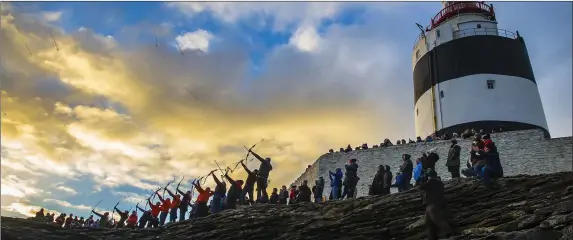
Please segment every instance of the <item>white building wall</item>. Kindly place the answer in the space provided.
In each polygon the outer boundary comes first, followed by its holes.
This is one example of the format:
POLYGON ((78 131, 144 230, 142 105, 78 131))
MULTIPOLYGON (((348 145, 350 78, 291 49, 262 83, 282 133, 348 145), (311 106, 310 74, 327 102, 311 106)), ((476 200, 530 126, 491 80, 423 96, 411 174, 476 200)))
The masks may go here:
MULTIPOLYGON (((545 139, 543 130, 532 130, 495 133, 491 134, 492 139, 498 147, 505 176, 512 176, 522 174, 533 175, 569 171, 573 171, 573 159, 572 152, 573 144, 572 137, 545 139)), ((435 141, 437 142, 397 145, 386 148, 375 148, 353 151, 349 153, 328 153, 323 155, 312 165, 311 169, 307 169, 305 173, 294 182, 298 187, 306 178, 311 186, 319 175, 326 180, 324 194, 327 199, 331 188, 327 171, 333 171, 337 168, 344 168, 345 163, 352 158, 358 159, 359 168, 357 173, 360 178, 357 186, 358 196, 368 195, 368 187, 371 183, 379 165, 389 165, 395 175, 400 164, 402 154, 410 154, 413 160, 421 156, 421 152, 433 149, 440 155, 440 160, 436 163, 437 172, 443 180, 449 180, 450 176, 445 165, 445 161, 450 145, 450 141, 435 141)), ((462 148, 461 159, 463 167, 469 156, 469 149, 472 140, 466 140, 458 139, 458 144, 462 148)), ((393 187, 392 192, 397 191, 393 187)))
POLYGON ((415 124, 416 136, 420 136, 423 139, 434 132, 434 128, 432 107, 432 103, 431 90, 427 90, 418 100, 415 105, 414 113, 415 119, 415 124))
MULTIPOLYGON (((444 97, 440 99, 440 94, 435 94, 438 106, 442 109, 441 113, 436 112, 444 118, 438 122, 443 123, 442 129, 458 124, 476 121, 492 120, 521 122, 536 125, 548 129, 540 95, 536 84, 529 80, 518 77, 492 74, 478 74, 450 80, 438 84, 438 89, 444 93, 444 97), (495 84, 494 89, 487 89, 487 80, 494 80, 495 84)), ((420 128, 426 130, 427 123, 420 122, 420 128)), ((431 96, 430 90, 423 94, 431 96)))

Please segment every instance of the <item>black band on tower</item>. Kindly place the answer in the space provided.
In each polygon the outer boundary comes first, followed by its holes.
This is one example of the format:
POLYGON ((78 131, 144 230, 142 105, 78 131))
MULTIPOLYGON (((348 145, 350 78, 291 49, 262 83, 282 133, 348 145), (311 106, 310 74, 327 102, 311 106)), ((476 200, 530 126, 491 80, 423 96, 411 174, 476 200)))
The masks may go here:
POLYGON ((419 98, 435 84, 466 76, 478 74, 493 74, 520 77, 527 79, 535 83, 535 79, 525 44, 521 38, 514 39, 505 37, 486 35, 478 35, 453 40, 439 45, 421 57, 415 66, 413 75, 414 81, 414 103, 416 104, 419 98), (430 69, 431 67, 434 83, 432 84, 430 77, 430 69))

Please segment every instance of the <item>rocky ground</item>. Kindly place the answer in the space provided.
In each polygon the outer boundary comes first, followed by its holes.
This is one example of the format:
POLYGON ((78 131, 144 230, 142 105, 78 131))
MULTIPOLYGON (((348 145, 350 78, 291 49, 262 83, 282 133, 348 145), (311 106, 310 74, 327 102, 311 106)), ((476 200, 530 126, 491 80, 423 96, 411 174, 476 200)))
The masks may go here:
MULTIPOLYGON (((365 197, 353 200, 333 201, 321 204, 295 204, 286 206, 272 205, 260 205, 237 210, 232 210, 195 220, 189 220, 157 229, 143 230, 121 230, 63 229, 54 226, 29 220, 1 217, 1 239, 143 239, 339 239, 393 239, 404 240, 425 239, 424 209, 417 189, 408 192, 381 197, 365 197)), ((557 240, 573 239, 573 172, 560 173, 534 176, 518 176, 506 178, 497 181, 493 189, 488 190, 472 179, 458 179, 446 183, 446 192, 452 217, 451 222, 457 227, 458 235, 449 239, 524 239, 557 240)))

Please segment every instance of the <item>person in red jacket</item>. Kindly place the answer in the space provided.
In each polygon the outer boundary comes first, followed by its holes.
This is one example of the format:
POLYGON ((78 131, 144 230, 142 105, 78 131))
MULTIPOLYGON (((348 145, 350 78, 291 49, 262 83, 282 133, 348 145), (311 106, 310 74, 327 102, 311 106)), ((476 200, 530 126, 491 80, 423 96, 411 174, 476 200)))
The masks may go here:
POLYGON ((197 209, 194 217, 203 217, 208 215, 207 201, 208 201, 210 197, 214 194, 208 186, 205 190, 202 188, 198 182, 194 182, 193 184, 199 193, 199 194, 196 201, 196 207, 197 209))
POLYGON ((136 211, 132 211, 131 215, 128 218, 126 222, 127 222, 127 228, 132 228, 133 230, 136 226, 138 220, 138 216, 136 211))
MULTIPOLYGON (((156 204, 151 203, 150 199, 148 197, 148 203, 151 209, 151 214, 152 218, 148 223, 148 228, 151 224, 151 226, 157 228, 159 223, 158 216, 160 212, 161 202, 157 202, 156 204)), ((157 194, 157 191, 156 192, 157 194)))
POLYGON ((292 185, 291 188, 289 196, 289 204, 294 203, 297 195, 298 195, 297 185, 296 187, 296 185, 292 185))
POLYGON ((177 220, 177 211, 181 202, 181 198, 179 194, 175 194, 166 188, 165 190, 168 192, 171 197, 173 197, 173 201, 171 202, 170 215, 170 222, 176 222, 177 220))
POLYGON ((164 225, 168 214, 171 208, 171 202, 170 198, 163 199, 162 196, 157 193, 159 192, 156 192, 157 195, 162 203, 160 207, 160 211, 161 211, 159 218, 159 225, 162 226, 164 225))

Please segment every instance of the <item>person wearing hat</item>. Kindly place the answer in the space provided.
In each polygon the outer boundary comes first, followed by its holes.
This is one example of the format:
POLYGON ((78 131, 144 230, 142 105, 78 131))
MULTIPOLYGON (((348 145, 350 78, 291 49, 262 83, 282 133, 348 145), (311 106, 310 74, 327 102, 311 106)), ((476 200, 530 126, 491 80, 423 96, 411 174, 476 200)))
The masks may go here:
POLYGON ((426 206, 425 217, 425 223, 428 233, 428 239, 438 239, 441 237, 451 235, 452 231, 451 228, 446 220, 447 215, 446 200, 444 194, 444 184, 438 177, 436 171, 430 169, 427 173, 428 180, 420 185, 420 189, 424 192, 423 199, 426 206))
POLYGON ((457 141, 456 139, 452 139, 451 141, 451 145, 448 154, 446 164, 448 170, 451 174, 452 179, 455 178, 459 178, 460 176, 460 159, 461 147, 457 145, 457 141))

